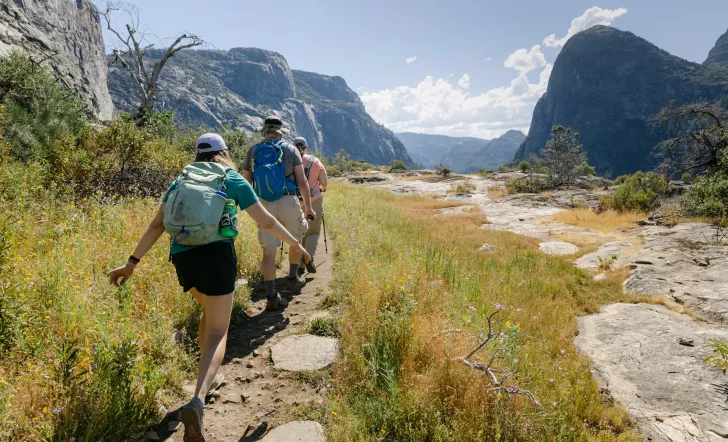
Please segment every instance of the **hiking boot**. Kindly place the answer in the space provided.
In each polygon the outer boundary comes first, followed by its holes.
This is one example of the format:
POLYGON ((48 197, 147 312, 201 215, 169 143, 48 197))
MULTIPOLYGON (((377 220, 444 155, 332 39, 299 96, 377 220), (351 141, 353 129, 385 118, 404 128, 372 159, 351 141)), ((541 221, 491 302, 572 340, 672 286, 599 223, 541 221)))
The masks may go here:
POLYGON ((184 442, 205 442, 204 427, 204 404, 197 398, 195 398, 181 408, 181 420, 185 428, 183 439, 184 442))
POLYGON ((290 277, 286 277, 286 280, 289 286, 295 287, 299 287, 305 284, 306 282, 305 276, 301 274, 297 274, 296 276, 292 278, 290 277))
POLYGON ((285 307, 288 306, 288 301, 280 296, 280 294, 276 294, 276 297, 272 299, 267 299, 267 302, 265 310, 268 311, 272 311, 277 310, 279 306, 285 307))
POLYGON ((317 272, 317 268, 314 265, 314 259, 312 256, 309 262, 310 263, 305 264, 305 267, 308 272, 309 273, 314 274, 317 272))

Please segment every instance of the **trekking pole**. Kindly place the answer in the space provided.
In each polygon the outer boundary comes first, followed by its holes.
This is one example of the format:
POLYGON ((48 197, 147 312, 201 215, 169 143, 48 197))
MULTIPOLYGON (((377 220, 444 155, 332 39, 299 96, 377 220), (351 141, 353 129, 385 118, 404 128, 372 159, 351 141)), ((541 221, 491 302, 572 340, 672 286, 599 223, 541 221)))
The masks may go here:
POLYGON ((324 214, 320 215, 322 216, 323 232, 324 234, 325 250, 328 255, 327 237, 326 234, 325 220, 325 218, 324 214))

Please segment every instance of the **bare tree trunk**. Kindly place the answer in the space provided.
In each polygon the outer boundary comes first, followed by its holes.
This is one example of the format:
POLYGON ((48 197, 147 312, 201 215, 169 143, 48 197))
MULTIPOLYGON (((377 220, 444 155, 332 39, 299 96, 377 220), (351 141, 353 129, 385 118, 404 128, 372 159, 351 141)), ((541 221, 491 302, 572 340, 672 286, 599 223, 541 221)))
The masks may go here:
POLYGON ((153 63, 147 55, 148 50, 153 48, 154 44, 147 44, 144 33, 140 33, 138 9, 131 4, 109 1, 106 5, 105 11, 97 10, 100 16, 105 20, 107 28, 117 39, 122 46, 121 49, 113 49, 114 63, 120 64, 133 81, 139 96, 139 104, 137 117, 139 123, 142 115, 153 112, 156 104, 156 95, 159 89, 158 84, 161 72, 164 67, 171 57, 183 50, 199 46, 204 43, 202 39, 192 34, 183 34, 176 38, 165 50, 160 60, 153 63), (112 26, 111 14, 119 11, 127 13, 130 23, 125 24, 125 31, 120 32, 112 26), (147 68, 151 66, 151 72, 147 68))

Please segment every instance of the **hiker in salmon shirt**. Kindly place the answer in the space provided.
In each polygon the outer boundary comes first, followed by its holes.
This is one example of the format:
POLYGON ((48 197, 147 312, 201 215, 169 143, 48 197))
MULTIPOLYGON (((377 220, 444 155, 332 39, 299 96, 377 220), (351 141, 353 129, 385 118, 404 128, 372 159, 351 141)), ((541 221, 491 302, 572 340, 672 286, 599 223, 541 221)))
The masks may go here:
MULTIPOLYGON (((307 154, 307 140, 303 137, 296 137, 293 142, 294 146, 298 149, 301 154, 304 172, 306 178, 310 189, 310 198, 313 211, 317 214, 316 219, 308 223, 308 229, 301 243, 312 258, 305 266, 305 271, 303 265, 299 266, 298 273, 302 276, 306 270, 310 273, 316 273, 316 267, 314 264, 314 259, 319 238, 324 220, 323 192, 327 189, 328 179, 325 168, 321 161, 315 156, 307 154)), ((302 196, 298 198, 303 202, 302 196)))

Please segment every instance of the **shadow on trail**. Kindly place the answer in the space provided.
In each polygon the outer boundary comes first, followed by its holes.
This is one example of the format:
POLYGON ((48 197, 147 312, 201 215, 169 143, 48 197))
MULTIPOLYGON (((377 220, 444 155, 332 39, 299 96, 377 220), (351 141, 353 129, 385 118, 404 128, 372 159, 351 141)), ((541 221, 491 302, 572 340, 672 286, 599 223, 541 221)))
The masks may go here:
MULTIPOLYGON (((262 279, 251 280, 251 311, 247 314, 233 313, 228 331, 228 336, 226 352, 222 365, 228 364, 235 359, 248 357, 255 350, 262 346, 271 338, 288 327, 290 319, 284 316, 285 311, 291 308, 296 296, 300 295, 305 284, 297 286, 289 284, 285 277, 277 278, 276 285, 278 293, 289 302, 289 306, 272 312, 261 310, 254 304, 266 300, 266 292, 262 279)), ((197 351, 197 325, 199 321, 199 311, 193 313, 186 319, 183 327, 185 337, 183 343, 188 351, 197 351)), ((175 432, 170 429, 170 422, 180 422, 180 408, 168 412, 154 429, 162 441, 184 429, 181 425, 175 432)), ((251 442, 260 440, 268 430, 268 424, 264 422, 256 428, 248 427, 239 442, 251 442)), ((313 277, 306 277, 306 284, 310 283, 313 277)), ((235 382, 233 379, 226 379, 227 383, 235 382)))
POLYGON ((254 442, 258 441, 263 438, 267 432, 269 428, 268 422, 262 422, 256 429, 251 426, 248 427, 243 435, 238 442, 254 442))

